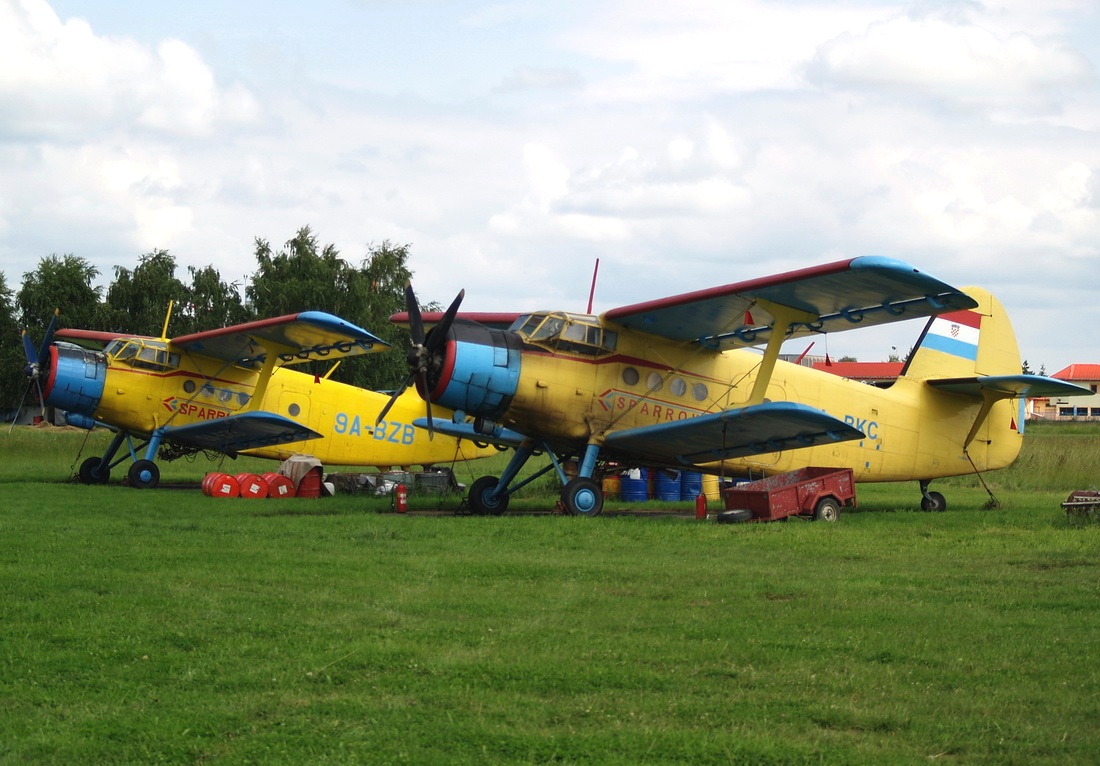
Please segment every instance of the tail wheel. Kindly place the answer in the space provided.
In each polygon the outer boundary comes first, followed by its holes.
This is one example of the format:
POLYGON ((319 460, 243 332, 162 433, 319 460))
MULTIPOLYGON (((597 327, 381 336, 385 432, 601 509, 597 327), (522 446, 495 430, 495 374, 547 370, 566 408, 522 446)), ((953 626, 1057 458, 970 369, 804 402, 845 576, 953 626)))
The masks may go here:
POLYGON ((468 494, 468 502, 472 512, 476 515, 502 515, 507 508, 510 496, 506 493, 494 498, 492 494, 499 484, 498 476, 485 476, 478 479, 472 484, 468 494))
POLYGON ((604 497, 600 486, 594 479, 578 477, 569 481, 563 488, 561 498, 569 514, 587 516, 597 516, 602 512, 604 497))
POLYGON ((814 510, 813 519, 816 521, 836 522, 839 518, 841 505, 833 498, 824 498, 818 502, 814 510))
POLYGON ((923 496, 921 502, 921 508, 923 511, 942 512, 946 510, 947 505, 944 495, 938 492, 932 491, 923 496))
POLYGON ((132 464, 128 471, 128 481, 131 486, 140 489, 149 489, 156 488, 159 483, 159 469, 155 463, 149 460, 143 459, 139 459, 132 464))
POLYGON ((105 484, 109 481, 110 475, 110 471, 109 467, 101 467, 102 461, 100 457, 90 457, 83 461, 79 469, 78 476, 81 484, 105 484))

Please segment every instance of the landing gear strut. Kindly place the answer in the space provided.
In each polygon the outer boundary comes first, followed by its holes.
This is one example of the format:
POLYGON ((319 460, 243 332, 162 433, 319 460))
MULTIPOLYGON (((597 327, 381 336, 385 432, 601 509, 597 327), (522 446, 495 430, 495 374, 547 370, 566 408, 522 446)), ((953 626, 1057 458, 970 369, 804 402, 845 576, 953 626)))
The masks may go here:
POLYGON ((514 486, 512 482, 528 459, 535 453, 534 447, 527 445, 518 448, 500 478, 489 476, 480 478, 472 484, 468 494, 468 504, 474 514, 488 514, 499 515, 507 508, 509 496, 515 491, 552 470, 556 470, 563 486, 561 494, 562 503, 570 514, 584 516, 595 516, 601 514, 604 498, 600 484, 592 478, 595 471, 599 450, 599 446, 590 444, 586 449, 576 477, 569 479, 560 465, 563 459, 544 445, 544 449, 552 463, 514 486))
POLYGON ((929 480, 921 480, 919 483, 922 496, 921 505, 921 509, 924 511, 941 512, 945 511, 947 506, 945 496, 938 492, 928 490, 929 480))

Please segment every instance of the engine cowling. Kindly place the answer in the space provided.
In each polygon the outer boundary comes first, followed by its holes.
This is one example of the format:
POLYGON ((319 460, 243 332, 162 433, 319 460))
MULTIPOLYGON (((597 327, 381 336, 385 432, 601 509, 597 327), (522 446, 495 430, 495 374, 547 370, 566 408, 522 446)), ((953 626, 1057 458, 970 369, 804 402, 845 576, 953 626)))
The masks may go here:
POLYGON ((419 390, 421 395, 436 404, 477 417, 492 419, 500 418, 508 409, 517 390, 521 367, 522 340, 513 332, 491 328, 470 321, 459 319, 448 329, 445 342, 432 361, 427 381, 430 391, 419 390))

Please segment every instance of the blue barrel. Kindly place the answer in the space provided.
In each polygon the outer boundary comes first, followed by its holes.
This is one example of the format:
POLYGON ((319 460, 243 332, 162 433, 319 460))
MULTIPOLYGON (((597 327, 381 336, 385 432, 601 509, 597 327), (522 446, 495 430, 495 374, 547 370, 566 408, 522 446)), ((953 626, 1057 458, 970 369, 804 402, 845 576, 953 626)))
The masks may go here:
POLYGON ((648 473, 646 469, 635 469, 635 471, 623 473, 620 478, 620 488, 619 493, 621 500, 628 502, 644 502, 648 500, 648 473), (632 478, 632 473, 639 473, 638 477, 632 478))
POLYGON ((677 470, 661 469, 656 472, 655 489, 654 493, 657 500, 668 501, 679 501, 681 498, 681 472, 677 470))
POLYGON ((703 493, 703 475, 700 471, 681 471, 681 499, 694 501, 698 496, 703 493))

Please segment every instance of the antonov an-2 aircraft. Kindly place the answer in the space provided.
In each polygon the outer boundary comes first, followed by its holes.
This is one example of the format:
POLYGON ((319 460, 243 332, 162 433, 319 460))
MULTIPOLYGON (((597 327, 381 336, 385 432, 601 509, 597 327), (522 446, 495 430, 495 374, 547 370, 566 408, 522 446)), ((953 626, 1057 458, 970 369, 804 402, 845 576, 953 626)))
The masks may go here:
POLYGON ((107 483, 113 467, 128 460, 127 483, 138 488, 156 488, 161 474, 155 460, 205 450, 235 455, 239 453, 280 460, 298 452, 311 454, 327 465, 374 466, 429 466, 497 454, 496 450, 446 436, 436 437, 412 426, 424 403, 411 392, 388 409, 386 420, 378 416, 391 397, 290 368, 306 361, 330 361, 385 350, 389 345, 367 331, 328 313, 308 311, 168 339, 165 332, 160 339, 75 329, 55 331, 56 313, 39 348, 23 333, 29 385, 38 385, 43 404, 67 411, 68 422, 89 427, 102 424, 116 433, 103 455, 89 457, 80 464, 77 478, 83 483, 107 483), (104 345, 103 351, 87 350, 57 339, 104 345))
POLYGON ((411 287, 407 291, 408 311, 391 319, 411 326, 410 378, 427 402, 454 410, 454 417, 419 419, 417 423, 443 433, 515 448, 514 457, 500 476, 484 476, 471 485, 468 502, 475 512, 497 514, 508 505, 519 470, 533 454, 545 452, 561 480, 563 505, 574 514, 597 515, 604 505, 598 470, 603 462, 694 469, 716 474, 779 473, 807 466, 851 468, 858 482, 918 480, 924 509, 941 511, 947 504, 942 494, 928 490, 931 479, 1007 467, 1020 452, 1024 397, 1087 394, 1086 390, 1052 378, 1024 374, 1013 330, 1001 303, 981 288, 958 289, 897 260, 872 255, 611 309, 598 316, 557 311, 522 314, 458 314, 461 292, 444 316, 421 314, 411 287), (883 390, 778 359, 783 341, 924 317, 928 323, 899 380, 883 390), (567 458, 579 461, 577 476, 570 478, 562 467, 567 458))

